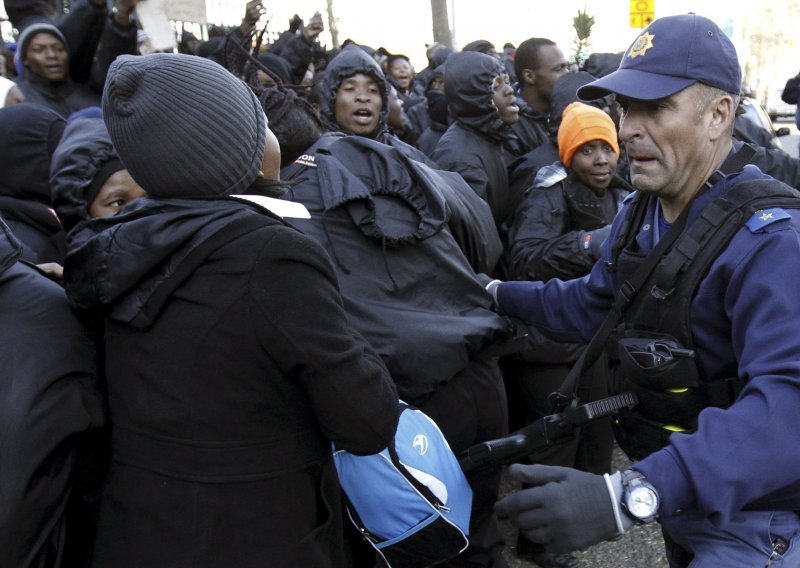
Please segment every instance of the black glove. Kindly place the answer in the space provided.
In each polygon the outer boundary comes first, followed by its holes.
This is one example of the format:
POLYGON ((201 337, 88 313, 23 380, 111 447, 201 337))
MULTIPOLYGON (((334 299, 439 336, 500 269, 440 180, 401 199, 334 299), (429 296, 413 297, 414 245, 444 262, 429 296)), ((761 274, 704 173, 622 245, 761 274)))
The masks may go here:
POLYGON ((584 548, 619 535, 614 512, 614 502, 604 477, 570 468, 540 465, 527 466, 516 464, 509 467, 510 477, 534 487, 521 490, 503 498, 494 507, 499 518, 509 520, 533 542, 543 545, 548 552, 561 553, 584 548))
POLYGON ((611 226, 610 224, 591 231, 581 231, 579 234, 580 245, 584 251, 588 253, 592 259, 597 260, 601 257, 600 247, 608 236, 611 230, 611 226))

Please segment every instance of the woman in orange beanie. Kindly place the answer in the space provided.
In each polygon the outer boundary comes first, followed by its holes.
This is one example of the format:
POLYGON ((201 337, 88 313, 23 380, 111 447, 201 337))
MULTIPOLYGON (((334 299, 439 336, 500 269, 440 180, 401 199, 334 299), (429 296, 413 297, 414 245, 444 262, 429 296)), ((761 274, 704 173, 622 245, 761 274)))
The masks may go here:
MULTIPOLYGON (((558 134, 560 160, 539 170, 534 182, 524 194, 511 225, 507 253, 508 279, 527 280, 572 279, 588 273, 599 254, 599 248, 623 199, 633 188, 616 174, 619 147, 613 122, 602 110, 580 103, 573 103, 565 109, 558 134)), ((561 384, 575 358, 579 355, 578 345, 551 343, 540 348, 546 350, 550 359, 516 366, 517 381, 535 416, 548 414, 550 408, 549 395, 561 384)), ((608 421, 597 421, 583 428, 579 440, 551 455, 542 463, 574 467, 595 473, 603 473, 609 470, 613 437, 608 421)), ((605 396, 600 392, 581 393, 590 399, 605 396)))
POLYGON ((610 117, 600 109, 576 101, 565 108, 558 134, 559 161, 538 171, 533 184, 526 192, 516 212, 509 236, 509 262, 513 276, 518 279, 545 280, 552 278, 571 279, 586 274, 599 256, 599 249, 608 232, 608 228, 623 199, 631 190, 630 184, 615 174, 620 153, 615 126, 610 117))

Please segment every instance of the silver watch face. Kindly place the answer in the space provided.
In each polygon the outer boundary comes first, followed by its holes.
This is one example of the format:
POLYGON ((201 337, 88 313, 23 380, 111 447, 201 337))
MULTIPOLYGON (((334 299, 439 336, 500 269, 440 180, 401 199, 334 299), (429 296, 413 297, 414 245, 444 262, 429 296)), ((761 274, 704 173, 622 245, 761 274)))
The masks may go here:
POLYGON ((656 514, 658 507, 658 496, 652 488, 645 486, 638 486, 631 489, 627 495, 626 504, 629 512, 636 517, 643 519, 650 517, 656 514))

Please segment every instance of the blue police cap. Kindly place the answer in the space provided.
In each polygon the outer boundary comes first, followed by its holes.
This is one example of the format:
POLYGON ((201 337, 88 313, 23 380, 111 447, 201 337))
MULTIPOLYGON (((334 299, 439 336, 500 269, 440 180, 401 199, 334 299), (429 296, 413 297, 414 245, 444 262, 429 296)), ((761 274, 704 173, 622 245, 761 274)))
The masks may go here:
POLYGON ((577 94, 583 100, 593 100, 613 93, 640 100, 654 100, 670 96, 697 82, 718 88, 728 93, 739 94, 742 79, 741 70, 735 48, 730 40, 715 23, 705 17, 694 14, 660 17, 642 31, 626 52, 617 70, 578 89, 577 94))

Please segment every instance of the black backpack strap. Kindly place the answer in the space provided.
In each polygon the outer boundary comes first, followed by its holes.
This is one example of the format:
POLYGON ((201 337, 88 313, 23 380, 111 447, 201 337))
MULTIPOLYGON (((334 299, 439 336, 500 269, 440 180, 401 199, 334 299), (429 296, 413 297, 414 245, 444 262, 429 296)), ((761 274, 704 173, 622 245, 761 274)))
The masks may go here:
POLYGON ((756 179, 736 183, 724 194, 706 206, 698 218, 678 241, 655 271, 654 284, 650 291, 655 297, 666 298, 674 291, 678 279, 688 270, 697 256, 701 254, 715 258, 756 211, 767 208, 779 207, 788 208, 800 208, 800 192, 773 179, 756 179))

